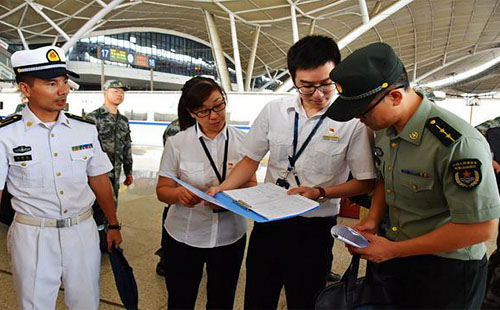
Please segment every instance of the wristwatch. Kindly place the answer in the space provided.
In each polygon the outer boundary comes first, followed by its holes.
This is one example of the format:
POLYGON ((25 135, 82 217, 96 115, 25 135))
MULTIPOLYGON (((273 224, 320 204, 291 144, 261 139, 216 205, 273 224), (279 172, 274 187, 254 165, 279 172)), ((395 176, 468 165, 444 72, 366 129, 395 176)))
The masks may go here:
POLYGON ((316 200, 316 201, 321 202, 325 201, 327 199, 326 194, 326 192, 324 188, 320 187, 314 187, 314 188, 319 190, 319 195, 317 199, 316 200))
POLYGON ((121 230, 121 224, 109 225, 108 223, 107 228, 109 230, 121 230))

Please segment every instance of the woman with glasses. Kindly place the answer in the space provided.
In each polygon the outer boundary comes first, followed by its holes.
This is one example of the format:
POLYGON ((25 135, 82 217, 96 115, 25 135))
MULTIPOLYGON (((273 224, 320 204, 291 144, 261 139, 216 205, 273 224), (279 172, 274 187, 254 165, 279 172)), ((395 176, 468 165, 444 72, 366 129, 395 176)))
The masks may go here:
MULTIPOLYGON (((178 108, 179 124, 181 132, 167 140, 160 165, 157 195, 159 200, 172 205, 164 224, 167 234, 165 257, 165 276, 168 295, 168 307, 172 309, 194 309, 204 265, 206 264, 207 274, 207 309, 232 309, 234 297, 246 242, 247 223, 243 217, 205 202, 166 176, 170 174, 202 190, 206 190, 223 182, 234 166, 241 158, 240 149, 244 134, 236 128, 227 126, 226 119, 226 95, 220 86, 210 78, 194 77, 183 86, 178 108)), ((251 180, 243 186, 256 186, 255 173, 251 180)))

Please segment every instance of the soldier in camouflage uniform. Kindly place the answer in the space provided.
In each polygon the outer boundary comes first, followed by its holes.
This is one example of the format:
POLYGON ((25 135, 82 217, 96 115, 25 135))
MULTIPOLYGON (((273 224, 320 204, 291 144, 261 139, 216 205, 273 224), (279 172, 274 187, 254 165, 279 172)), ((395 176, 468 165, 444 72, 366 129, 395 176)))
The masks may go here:
MULTIPOLYGON (((127 186, 131 185, 133 180, 132 171, 132 158, 130 130, 127 118, 118 111, 118 106, 124 101, 124 92, 129 89, 122 81, 116 80, 108 80, 104 85, 104 95, 105 101, 104 105, 88 114, 86 118, 93 120, 96 124, 101 144, 104 151, 108 156, 114 167, 108 174, 113 187, 115 200, 115 209, 117 205, 119 189, 119 183, 122 166, 126 177, 124 184, 127 186)), ((100 208, 94 208, 95 213, 94 218, 101 231, 104 227, 104 218, 99 213, 100 208)))
MULTIPOLYGON (((163 224, 165 221, 168 211, 169 206, 167 205, 164 209, 162 217, 162 230, 161 247, 154 253, 160 257, 160 261, 158 263, 156 267, 156 273, 161 276, 165 276, 165 260, 163 256, 164 250, 162 249, 166 248, 166 244, 167 234, 163 224)), ((166 141, 169 137, 173 136, 179 132, 180 128, 178 119, 175 119, 168 125, 164 132, 163 137, 163 145, 165 145, 166 141)))
MULTIPOLYGON (((484 301, 481 309, 500 309, 500 236, 497 236, 496 244, 497 248, 490 257, 488 267, 488 272, 487 289, 484 301)), ((498 160, 500 157, 499 151, 494 152, 494 144, 499 145, 500 141, 498 141, 498 135, 491 134, 493 130, 500 130, 500 116, 494 119, 489 120, 478 125, 475 128, 482 133, 488 141, 494 155, 492 161, 494 169, 496 173, 497 183, 500 191, 500 166, 498 160)))

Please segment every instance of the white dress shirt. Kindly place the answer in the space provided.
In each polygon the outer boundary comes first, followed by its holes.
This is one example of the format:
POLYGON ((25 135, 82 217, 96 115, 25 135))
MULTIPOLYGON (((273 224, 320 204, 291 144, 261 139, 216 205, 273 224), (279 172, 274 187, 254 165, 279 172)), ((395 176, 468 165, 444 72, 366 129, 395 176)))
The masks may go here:
POLYGON ((95 196, 88 184, 87 176, 95 176, 106 173, 111 170, 112 166, 106 154, 102 151, 95 126, 85 122, 69 118, 62 112, 54 124, 45 124, 32 113, 27 106, 21 111, 22 119, 14 123, 0 128, 0 190, 4 188, 6 180, 9 192, 13 195, 12 206, 15 211, 21 214, 39 218, 61 219, 76 216, 86 211, 95 200, 95 196))
MULTIPOLYGON (((207 190, 211 187, 220 184, 203 148, 198 137, 203 138, 217 168, 221 176, 224 156, 224 150, 226 137, 226 127, 212 140, 205 136, 196 123, 196 125, 178 133, 167 140, 160 165, 159 175, 167 178, 167 173, 171 174, 203 191, 207 190)), ((232 212, 225 212, 215 213, 208 207, 201 203, 189 208, 177 202, 170 207, 164 226, 170 235, 176 240, 191 246, 202 248, 210 248, 232 244, 241 238, 247 230, 247 224, 244 218, 232 212)), ((229 139, 226 177, 230 174, 231 170, 241 159, 241 144, 245 134, 234 127, 228 126, 229 139)))
MULTIPOLYGON (((346 182, 351 170, 353 177, 359 180, 372 179, 376 177, 372 154, 373 132, 356 119, 346 122, 338 122, 325 117, 323 122, 295 164, 295 171, 302 186, 316 186, 327 187, 346 182)), ((295 97, 285 97, 272 101, 266 105, 254 122, 243 144, 242 154, 254 160, 259 161, 270 151, 269 161, 265 181, 275 183, 278 178, 284 178, 289 163, 288 156, 293 156, 293 143, 295 112, 299 114, 297 153, 320 118, 326 111, 328 106, 313 116, 308 117, 300 101, 299 95, 295 97)), ((337 215, 339 211, 340 198, 333 198, 321 203, 319 208, 302 216, 306 217, 323 217, 337 215)), ((298 186, 291 172, 287 178, 292 188, 298 186)))

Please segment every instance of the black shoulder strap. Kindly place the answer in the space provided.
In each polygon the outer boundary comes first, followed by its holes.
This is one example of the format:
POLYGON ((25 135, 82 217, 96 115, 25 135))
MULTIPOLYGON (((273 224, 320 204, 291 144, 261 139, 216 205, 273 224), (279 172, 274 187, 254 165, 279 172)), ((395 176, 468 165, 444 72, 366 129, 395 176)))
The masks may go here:
POLYGON ((0 128, 11 124, 16 122, 22 119, 22 115, 15 114, 15 115, 10 116, 0 121, 0 128))
POLYGON ((446 146, 448 146, 456 142, 462 135, 450 125, 443 120, 439 117, 434 117, 429 119, 428 119, 425 126, 434 135, 440 140, 440 142, 446 146))
POLYGON ((95 122, 93 120, 83 117, 71 114, 66 112, 65 115, 69 118, 84 122, 94 125, 95 125, 95 122))

